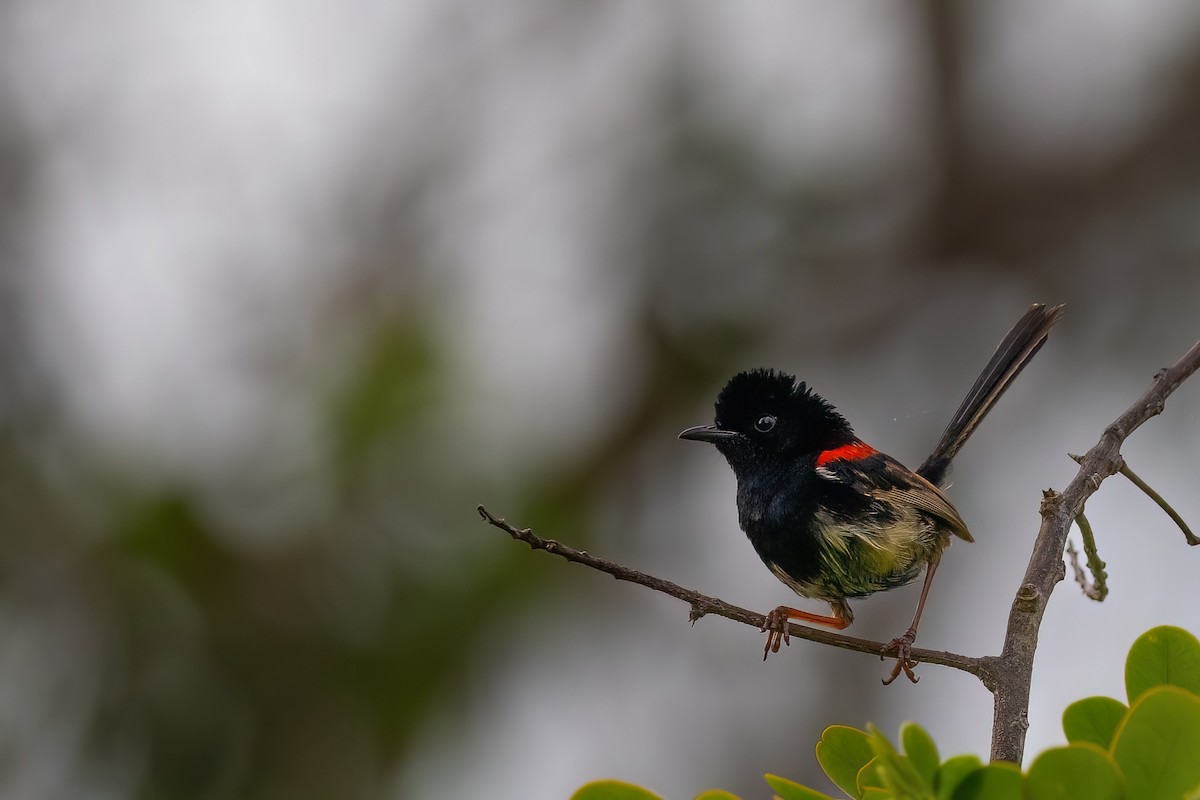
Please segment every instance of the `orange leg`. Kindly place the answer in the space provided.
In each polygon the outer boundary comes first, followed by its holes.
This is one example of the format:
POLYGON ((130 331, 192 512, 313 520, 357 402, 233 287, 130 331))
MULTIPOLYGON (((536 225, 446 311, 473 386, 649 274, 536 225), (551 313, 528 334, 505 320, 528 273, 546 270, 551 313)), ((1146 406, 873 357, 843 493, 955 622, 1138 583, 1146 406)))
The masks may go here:
POLYGON ((791 619, 825 626, 840 630, 847 628, 853 622, 853 615, 845 602, 831 602, 832 615, 826 616, 800 610, 786 606, 780 606, 767 614, 762 631, 767 633, 763 658, 764 662, 769 654, 778 652, 782 644, 790 645, 790 635, 788 631, 788 624, 791 619))

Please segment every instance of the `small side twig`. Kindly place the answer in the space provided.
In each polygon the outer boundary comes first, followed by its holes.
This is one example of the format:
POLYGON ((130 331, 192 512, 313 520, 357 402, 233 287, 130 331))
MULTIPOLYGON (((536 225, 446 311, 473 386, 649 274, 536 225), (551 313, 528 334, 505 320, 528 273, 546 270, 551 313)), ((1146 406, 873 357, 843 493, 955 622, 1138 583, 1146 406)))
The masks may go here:
MULTIPOLYGON (((765 615, 736 606, 716 598, 571 547, 554 540, 541 538, 527 528, 520 529, 493 515, 480 504, 476 509, 483 520, 536 550, 541 550, 608 574, 617 579, 635 583, 678 599, 690 605, 689 618, 693 623, 709 613, 763 630, 766 621, 765 615)), ((787 630, 792 637, 877 656, 884 650, 884 643, 790 623, 787 630)), ((950 667, 974 675, 990 688, 992 677, 990 669, 992 659, 965 656, 943 651, 913 648, 911 656, 919 662, 950 667)))
POLYGON ((1080 529, 1087 566, 1092 576, 1091 581, 1079 562, 1079 555, 1072 542, 1068 540, 1066 551, 1075 579, 1080 586, 1085 596, 1098 602, 1104 601, 1108 593, 1106 563, 1099 558, 1093 531, 1085 515, 1081 512, 1076 518, 1076 523, 1080 529))
MULTIPOLYGON (((1181 515, 1177 513, 1167 501, 1141 478, 1129 468, 1123 457, 1118 472, 1129 480, 1153 501, 1174 521, 1184 534, 1186 543, 1191 546, 1200 545, 1200 539, 1195 536, 1181 515)), ((1077 464, 1081 462, 1082 457, 1074 454, 1068 454, 1077 464)))

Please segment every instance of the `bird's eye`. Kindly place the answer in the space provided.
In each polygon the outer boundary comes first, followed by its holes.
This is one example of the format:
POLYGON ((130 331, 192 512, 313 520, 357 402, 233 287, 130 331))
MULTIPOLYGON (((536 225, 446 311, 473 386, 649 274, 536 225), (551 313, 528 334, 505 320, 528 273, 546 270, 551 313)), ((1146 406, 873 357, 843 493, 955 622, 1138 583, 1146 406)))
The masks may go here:
POLYGON ((771 415, 761 415, 755 423, 754 426, 757 431, 764 433, 771 431, 775 426, 777 421, 775 416, 771 415))

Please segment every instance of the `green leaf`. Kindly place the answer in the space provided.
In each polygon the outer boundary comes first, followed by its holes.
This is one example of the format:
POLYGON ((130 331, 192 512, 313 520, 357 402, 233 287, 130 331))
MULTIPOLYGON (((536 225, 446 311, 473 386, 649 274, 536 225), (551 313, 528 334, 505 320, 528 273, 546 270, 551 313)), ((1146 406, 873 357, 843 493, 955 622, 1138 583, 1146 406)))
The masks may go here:
POLYGON ((572 795, 571 800, 663 800, 658 795, 638 786, 615 780, 601 780, 584 785, 572 795))
POLYGON ((1111 755, 1104 749, 1089 743, 1049 749, 1038 756, 1026 775, 1024 797, 1028 800, 1071 800, 1076 797, 1091 800, 1119 800, 1125 796, 1120 772, 1111 755))
POLYGON ((875 756, 896 754, 896 750, 883 732, 876 726, 872 724, 868 724, 867 728, 868 740, 875 756))
POLYGON ((1020 800, 1021 776, 1019 768, 1015 765, 1007 762, 994 762, 967 774, 958 785, 952 796, 953 800, 1020 800))
POLYGON ((886 791, 884 779, 880 772, 882 762, 877 758, 872 758, 859 772, 856 777, 856 793, 849 793, 856 796, 861 796, 865 800, 872 792, 881 791, 886 791))
POLYGON ((870 725, 868 740, 875 755, 876 773, 883 786, 898 798, 933 798, 932 787, 924 782, 917 771, 906 757, 898 753, 886 736, 876 726, 870 725))
POLYGON ((1106 750, 1110 745, 1115 731, 1128 712, 1128 707, 1116 699, 1102 696, 1095 696, 1077 701, 1069 705, 1063 713, 1063 731, 1069 743, 1092 743, 1106 750))
POLYGON ((902 755, 884 755, 876 758, 867 764, 859 774, 858 783, 858 791, 864 800, 875 800, 882 798, 912 800, 932 800, 933 796, 932 792, 920 784, 920 780, 902 755))
POLYGON ((765 780, 782 800, 834 800, 830 796, 778 776, 767 774, 765 780))
POLYGON ((906 722, 901 728, 901 741, 906 755, 913 767, 921 778, 925 786, 933 789, 935 785, 940 759, 936 745, 930 735, 918 724, 911 722, 906 722))
POLYGON ((1200 696, 1200 641, 1188 631, 1174 626, 1161 626, 1152 629, 1141 635, 1133 644, 1126 662, 1125 679, 1128 699, 1131 705, 1147 691, 1157 686, 1168 685, 1176 686, 1200 696))
POLYGON ((718 789, 709 789, 696 796, 695 800, 741 800, 735 795, 726 791, 718 789))
POLYGON ((966 776, 982 767, 982 761, 975 755, 960 755, 949 758, 939 768, 935 783, 938 800, 951 800, 958 786, 966 776))
POLYGON ((1185 796, 1194 796, 1200 788, 1200 697, 1173 686, 1161 686, 1145 692, 1132 706, 1124 722, 1118 729, 1111 748, 1114 759, 1126 778, 1130 796, 1139 800, 1176 800, 1185 796))
POLYGON ((823 770, 833 783, 850 796, 856 798, 862 798, 857 781, 859 772, 874 757, 867 733, 851 727, 836 725, 826 728, 816 748, 816 757, 823 770))
POLYGON ((934 796, 931 784, 926 784, 908 759, 904 756, 897 754, 879 756, 879 773, 884 781, 884 785, 899 798, 910 798, 914 800, 933 800, 934 796))

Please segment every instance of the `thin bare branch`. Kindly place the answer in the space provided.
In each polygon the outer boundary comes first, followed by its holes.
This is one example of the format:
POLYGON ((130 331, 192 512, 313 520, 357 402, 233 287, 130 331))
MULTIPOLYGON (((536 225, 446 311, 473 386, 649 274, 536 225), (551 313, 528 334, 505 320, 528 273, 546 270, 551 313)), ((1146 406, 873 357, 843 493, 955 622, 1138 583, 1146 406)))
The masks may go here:
MULTIPOLYGON (((1186 543, 1192 546, 1200 545, 1200 540, 1193 533, 1185 521, 1164 498, 1128 467, 1126 460, 1122 459, 1118 472, 1128 479, 1151 499, 1174 521, 1184 534, 1186 543)), ((1072 454, 1067 455, 1078 463, 1082 461, 1082 457, 1072 454)))
MULTIPOLYGON (((541 538, 528 529, 519 529, 492 514, 481 504, 477 510, 483 520, 536 550, 542 550, 568 560, 606 573, 619 580, 635 583, 683 601, 690 606, 689 618, 693 623, 705 615, 713 614, 763 630, 766 621, 765 615, 748 610, 696 591, 571 547, 554 540, 541 538)), ((840 648, 880 656, 886 644, 791 623, 788 627, 790 636, 840 648)), ((943 651, 914 648, 911 655, 919 662, 950 667, 975 675, 986 685, 991 685, 990 659, 970 657, 943 651)))

